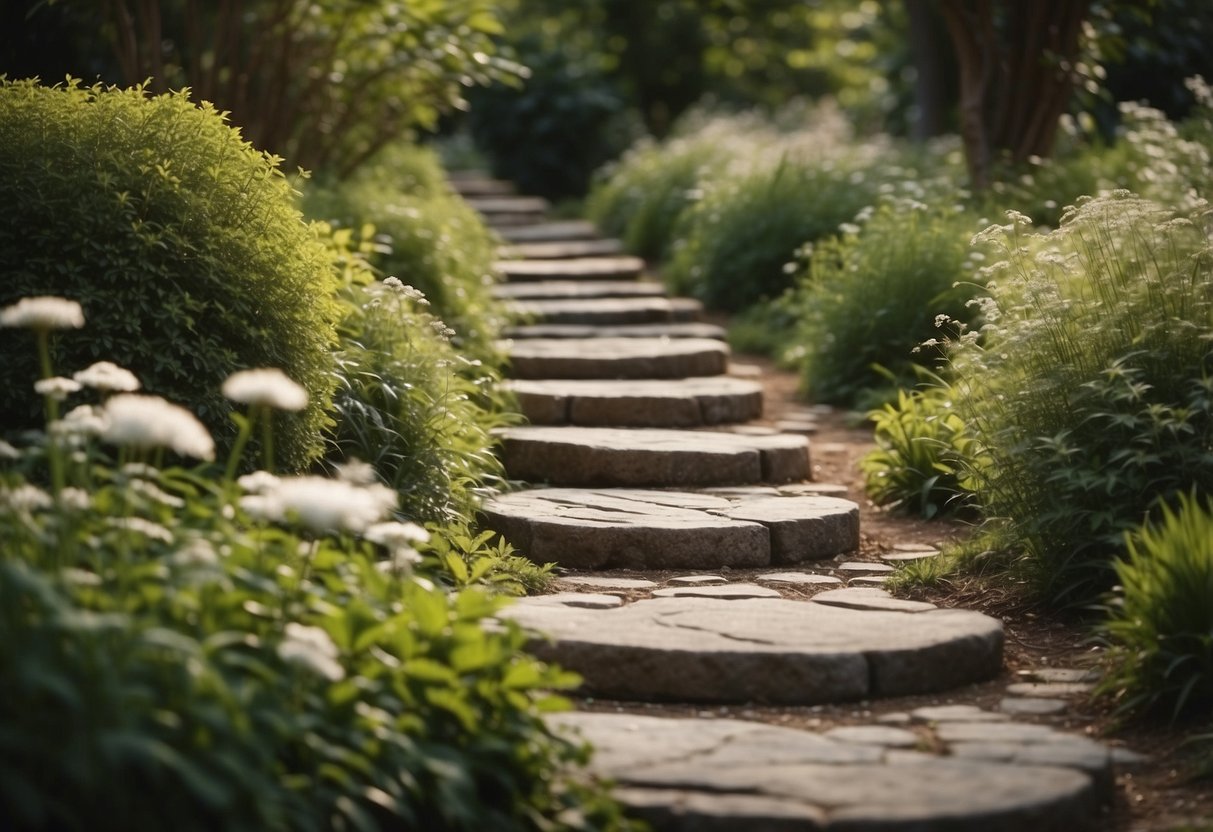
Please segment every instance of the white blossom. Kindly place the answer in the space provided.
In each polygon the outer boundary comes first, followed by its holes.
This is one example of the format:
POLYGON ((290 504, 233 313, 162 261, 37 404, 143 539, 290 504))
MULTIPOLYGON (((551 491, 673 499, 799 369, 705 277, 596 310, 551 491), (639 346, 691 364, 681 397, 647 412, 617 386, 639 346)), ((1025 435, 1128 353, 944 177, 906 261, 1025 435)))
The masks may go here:
POLYGON ((101 361, 73 374, 74 380, 88 387, 106 392, 133 392, 140 389, 140 382, 133 373, 111 362, 101 361))
POLYGON ((0 439, 0 459, 15 460, 21 458, 22 454, 20 450, 6 441, 0 439))
POLYGON ((7 488, 0 490, 0 502, 7 504, 10 508, 20 511, 30 511, 49 507, 52 503, 51 496, 41 489, 31 484, 22 484, 14 488, 7 488))
POLYGON ((153 540, 158 540, 165 543, 173 543, 173 533, 163 525, 138 517, 127 516, 110 518, 110 524, 123 530, 135 532, 153 540))
POLYGON ((79 329, 85 324, 82 309, 79 303, 53 295, 21 298, 17 303, 0 310, 0 326, 40 330, 63 329, 79 329))
POLYGON ((277 486, 280 481, 278 477, 268 471, 260 470, 241 476, 236 483, 246 492, 250 494, 263 494, 270 491, 277 486))
POLYGON ((74 487, 66 487, 59 492, 58 501, 60 506, 69 510, 76 511, 86 511, 91 505, 91 497, 87 492, 82 489, 74 487))
POLYGON ((302 625, 291 621, 285 627, 283 640, 279 644, 277 650, 279 656, 286 662, 300 666, 332 682, 340 681, 345 675, 344 669, 337 660, 340 651, 327 632, 318 627, 302 625))
POLYGON ((101 410, 90 405, 81 405, 74 408, 61 418, 50 424, 49 429, 54 435, 69 436, 99 436, 104 432, 107 422, 101 410))
POLYGON ((395 507, 398 498, 395 491, 381 484, 361 485, 314 476, 285 477, 263 494, 248 495, 239 501, 243 509, 258 519, 297 523, 315 532, 343 531, 360 533, 379 521, 395 507))
POLYGON ((80 390, 81 384, 72 379, 61 377, 51 377, 36 381, 34 385, 35 392, 42 396, 50 398, 56 401, 63 401, 67 396, 80 390))
POLYGON ((115 444, 140 448, 166 447, 181 455, 213 461, 215 449, 213 440, 201 422, 190 412, 159 397, 126 393, 121 393, 110 398, 104 405, 103 414, 108 421, 101 438, 115 444))
POLYGON ((231 400, 252 405, 264 405, 286 411, 298 411, 306 407, 308 400, 307 391, 277 368, 260 368, 236 372, 227 378, 222 387, 222 394, 231 400))

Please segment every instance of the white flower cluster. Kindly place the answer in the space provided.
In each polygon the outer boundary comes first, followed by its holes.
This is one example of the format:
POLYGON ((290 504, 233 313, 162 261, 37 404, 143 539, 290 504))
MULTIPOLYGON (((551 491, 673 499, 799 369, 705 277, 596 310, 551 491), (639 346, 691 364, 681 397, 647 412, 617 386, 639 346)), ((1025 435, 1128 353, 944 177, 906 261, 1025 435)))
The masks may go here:
POLYGON ((135 375, 128 370, 107 361, 93 363, 87 368, 73 374, 73 379, 80 384, 104 392, 134 392, 140 389, 140 383, 135 375))
POLYGON ((36 296, 23 298, 16 303, 0 310, 0 327, 22 328, 45 331, 55 329, 78 329, 83 327, 84 319, 81 305, 77 302, 54 296, 36 296))
POLYGON ((254 518, 267 521, 296 523, 314 532, 347 532, 360 534, 381 521, 396 507, 398 496, 394 490, 380 483, 360 484, 314 476, 276 478, 263 470, 240 478, 237 482, 249 493, 240 500, 241 507, 254 518))
POLYGON ((201 422, 190 412, 159 397, 126 393, 112 396, 105 404, 101 414, 105 421, 102 438, 114 444, 139 448, 168 448, 179 454, 209 461, 214 460, 215 448, 213 440, 201 422))
POLYGON ((326 631, 318 627, 302 625, 296 622, 288 622, 285 627, 283 640, 278 644, 277 653, 283 661, 299 666, 332 682, 340 681, 345 675, 344 669, 337 659, 339 655, 338 647, 326 631))
POLYGON ((236 372, 227 378, 222 387, 222 393, 226 398, 242 403, 253 405, 262 405, 285 411, 298 411, 306 407, 308 400, 307 391, 277 368, 260 368, 236 372))

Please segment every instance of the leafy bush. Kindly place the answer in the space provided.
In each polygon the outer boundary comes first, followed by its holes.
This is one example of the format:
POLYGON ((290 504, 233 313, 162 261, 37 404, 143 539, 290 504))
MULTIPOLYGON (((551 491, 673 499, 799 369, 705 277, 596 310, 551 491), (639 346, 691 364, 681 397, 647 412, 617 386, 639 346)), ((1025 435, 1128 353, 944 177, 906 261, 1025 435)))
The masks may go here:
POLYGON ((1119 192, 1080 203, 1054 232, 1028 236, 1026 218, 1013 214, 1011 223, 978 235, 1005 247, 1003 259, 992 267, 992 284, 982 341, 969 332, 958 341, 951 360, 961 413, 991 461, 977 472, 982 505, 997 528, 1003 550, 1021 555, 1021 563, 1056 601, 1088 602, 1111 585, 1113 558, 1123 551, 1123 533, 1184 491, 1213 489, 1213 264, 1204 209, 1179 215, 1148 201, 1119 192))
POLYGON ((858 462, 865 480, 865 490, 875 503, 929 518, 970 508, 974 498, 972 472, 980 463, 978 445, 953 406, 952 391, 945 385, 939 383, 909 392, 900 390, 896 404, 888 404, 867 414, 874 424, 874 440, 877 447, 858 462))
POLYGON ((504 322, 503 313, 491 294, 496 241, 477 213, 436 179, 444 177, 432 154, 410 154, 398 149, 382 163, 343 183, 310 185, 305 194, 304 211, 310 216, 332 222, 348 231, 359 230, 374 235, 364 254, 370 265, 385 276, 393 276, 423 292, 437 315, 449 322, 456 331, 456 341, 470 356, 495 363, 501 361, 492 345, 504 322), (405 164, 398 168, 388 162, 406 155, 405 164))
POLYGON ((864 392, 891 382, 904 388, 914 382, 917 367, 930 356, 920 351, 920 345, 934 337, 938 319, 969 320, 968 302, 981 288, 974 280, 974 260, 980 253, 970 253, 968 244, 975 222, 972 216, 954 207, 932 207, 910 200, 885 201, 859 218, 860 225, 844 226, 844 233, 815 246, 790 303, 800 319, 794 345, 800 364, 805 388, 813 400, 854 404, 864 392))
POLYGON ((1196 710, 1208 717, 1213 696, 1213 607, 1208 600, 1213 597, 1213 502, 1181 494, 1176 510, 1163 506, 1159 520, 1131 532, 1126 539, 1127 555, 1114 563, 1119 585, 1108 608, 1108 619, 1099 628, 1112 646, 1106 655, 1107 673, 1099 689, 1115 695, 1123 709, 1137 712, 1166 707, 1175 716, 1186 710, 1196 710))
MULTIPOLYGON (((275 159, 253 149, 208 105, 194 106, 183 93, 149 97, 140 89, 84 88, 75 82, 49 89, 32 82, 0 82, 0 202, 11 207, 0 220, 0 305, 28 295, 67 295, 80 300, 89 323, 88 336, 65 335, 55 343, 58 366, 79 370, 104 356, 134 370, 148 390, 187 403, 222 441, 235 437, 218 385, 234 370, 275 365, 308 389, 311 403, 301 413, 278 415, 279 460, 290 468, 303 468, 321 452, 320 436, 334 385, 330 353, 337 311, 329 257, 316 232, 303 223, 275 159)), ((40 408, 27 382, 38 375, 36 362, 18 333, 0 332, 0 422, 10 429, 34 426, 40 408)))

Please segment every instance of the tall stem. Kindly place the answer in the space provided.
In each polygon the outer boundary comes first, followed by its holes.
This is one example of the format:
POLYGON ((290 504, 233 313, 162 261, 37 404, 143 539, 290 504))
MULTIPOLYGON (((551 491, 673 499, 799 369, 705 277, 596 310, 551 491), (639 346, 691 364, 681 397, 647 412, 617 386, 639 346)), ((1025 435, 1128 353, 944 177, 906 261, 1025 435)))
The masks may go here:
MULTIPOLYGON (((44 402, 46 421, 47 450, 51 479, 52 493, 57 499, 65 485, 64 458, 51 428, 52 424, 59 419, 59 402, 53 395, 45 395, 44 402)), ((40 365, 41 379, 48 379, 54 376, 50 356, 48 330, 40 329, 35 331, 40 365)))

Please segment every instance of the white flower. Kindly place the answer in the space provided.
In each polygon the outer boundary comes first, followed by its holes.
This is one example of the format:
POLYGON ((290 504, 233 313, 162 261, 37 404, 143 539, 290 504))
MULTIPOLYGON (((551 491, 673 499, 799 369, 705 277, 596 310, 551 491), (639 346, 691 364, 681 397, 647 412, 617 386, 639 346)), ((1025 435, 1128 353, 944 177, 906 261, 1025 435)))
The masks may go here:
POLYGON ((254 519, 259 521, 268 522, 281 520, 283 513, 281 503, 271 496, 260 494, 251 494, 240 498, 239 503, 241 509, 254 519))
POLYGON ((340 681, 345 675, 344 669, 337 660, 339 650, 327 632, 320 628, 290 622, 285 627, 284 638, 278 645, 277 651, 280 658, 289 663, 298 665, 332 682, 340 681))
POLYGON ((361 485, 313 476, 283 478, 267 497, 280 508, 280 513, 270 517, 297 522, 314 531, 344 531, 359 533, 380 520, 396 506, 397 493, 383 484, 361 485))
POLYGON ((59 492, 58 499, 60 506, 69 510, 76 511, 83 511, 88 509, 91 504, 91 498, 89 494, 82 489, 74 487, 66 487, 59 492))
POLYGON ((142 518, 141 517, 122 517, 110 518, 109 523, 118 528, 138 533, 148 538, 166 543, 173 543, 173 533, 167 528, 161 525, 142 518))
POLYGON ((21 458, 22 454, 20 450, 4 440, 0 440, 0 459, 15 460, 21 458))
POLYGON ((52 502, 50 495, 38 487, 28 484, 23 484, 14 488, 0 490, 0 500, 11 508, 20 511, 29 511, 49 507, 52 502))
POLYGON ((213 440, 205 428, 192 413, 159 397, 125 393, 121 393, 110 398, 104 405, 103 414, 108 422, 101 437, 115 444, 141 448, 166 447, 181 455, 213 461, 215 450, 213 440))
POLYGON ((36 381, 34 385, 35 392, 42 396, 50 398, 56 401, 63 401, 69 395, 82 389, 80 383, 66 377, 53 377, 36 381))
POLYGON ((0 310, 0 326, 40 330, 63 329, 78 329, 84 326, 82 307, 77 302, 54 296, 39 296, 20 299, 17 303, 0 310))
POLYGON ((175 566, 185 568, 212 567, 219 564, 220 558, 213 545, 207 540, 203 538, 194 538, 168 557, 166 561, 175 566))
POLYGON ((380 481, 373 466, 358 459, 351 459, 346 462, 336 466, 336 477, 345 482, 358 485, 369 485, 380 481))
POLYGON ((72 375, 74 380, 91 388, 107 392, 134 392, 141 388, 140 382, 132 372, 107 361, 102 361, 93 364, 84 370, 79 371, 72 375))
POLYGON ((308 394, 302 386, 292 380, 277 368, 262 368, 236 372, 227 378, 222 387, 222 394, 231 400, 252 405, 264 405, 285 411, 298 411, 307 406, 308 394))
POLYGON ((53 434, 64 436, 99 436, 104 432, 107 422, 101 410, 89 405, 81 405, 74 408, 63 417, 49 425, 50 429, 53 434))
POLYGON ((243 490, 251 494, 263 494, 270 491, 278 485, 280 479, 272 473, 262 470, 238 477, 237 483, 243 490))
POLYGON ((366 529, 363 535, 365 539, 377 544, 390 548, 401 546, 407 546, 414 542, 427 542, 430 538, 429 532, 415 523, 390 521, 375 524, 366 529))
POLYGON ((181 498, 164 491, 154 483, 148 480, 136 479, 129 484, 129 490, 144 497, 153 502, 159 503, 172 508, 184 508, 186 502, 181 498))

